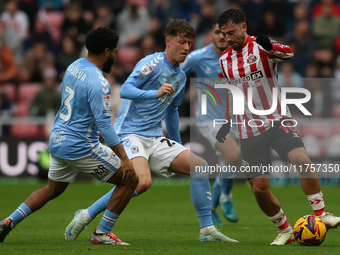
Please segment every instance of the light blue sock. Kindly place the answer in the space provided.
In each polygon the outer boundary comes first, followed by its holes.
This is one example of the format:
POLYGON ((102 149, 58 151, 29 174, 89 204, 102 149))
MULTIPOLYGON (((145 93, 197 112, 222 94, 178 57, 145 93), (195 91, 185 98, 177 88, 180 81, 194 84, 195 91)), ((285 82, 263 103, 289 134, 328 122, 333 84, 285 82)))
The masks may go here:
POLYGON ((217 176, 215 180, 213 185, 212 198, 212 208, 217 209, 219 205, 219 200, 221 192, 221 187, 220 178, 217 176))
MULTIPOLYGON (((107 207, 110 199, 113 192, 116 187, 114 187, 107 193, 99 199, 89 207, 87 208, 90 215, 93 219, 100 213, 104 211, 107 207)), ((134 197, 138 195, 136 191, 135 190, 132 196, 133 197, 134 197)))
POLYGON ((200 168, 200 170, 190 175, 191 179, 190 191, 191 199, 196 211, 200 226, 200 228, 213 225, 211 214, 211 193, 209 180, 208 173, 203 173, 204 168, 208 167, 208 164, 206 164, 200 168))
MULTIPOLYGON (((231 192, 234 182, 235 177, 235 173, 231 172, 230 171, 226 172, 221 171, 220 175, 221 187, 221 192, 225 195, 229 195, 231 192)), ((226 169, 230 170, 230 167, 227 166, 223 160, 221 163, 221 169, 226 169)))
POLYGON ((97 228, 98 229, 101 231, 108 233, 111 233, 113 227, 119 216, 119 215, 112 212, 106 209, 102 218, 97 228))
POLYGON ((24 203, 22 203, 8 218, 12 220, 14 224, 15 225, 16 225, 20 222, 26 217, 32 213, 31 209, 24 203))

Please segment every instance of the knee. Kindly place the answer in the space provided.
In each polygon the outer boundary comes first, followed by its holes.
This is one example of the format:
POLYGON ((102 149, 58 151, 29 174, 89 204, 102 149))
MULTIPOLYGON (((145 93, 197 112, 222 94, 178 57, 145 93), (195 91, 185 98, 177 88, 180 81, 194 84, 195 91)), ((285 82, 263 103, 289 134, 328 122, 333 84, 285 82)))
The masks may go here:
POLYGON ((208 163, 204 160, 205 159, 200 158, 199 159, 194 162, 195 161, 188 161, 186 165, 182 166, 185 168, 183 169, 187 169, 186 173, 189 177, 192 173, 198 172, 197 171, 199 172, 200 167, 204 166, 204 165, 208 163))
POLYGON ((150 188, 152 183, 152 181, 148 179, 140 179, 138 185, 137 189, 136 189, 138 194, 140 194, 144 192, 150 188))
POLYGON ((241 152, 240 150, 236 150, 228 156, 228 162, 225 163, 235 166, 236 166, 240 160, 241 156, 241 152))
POLYGON ((252 187, 253 195, 254 193, 255 197, 259 198, 264 197, 268 194, 269 190, 269 187, 265 185, 261 185, 253 184, 252 187))
POLYGON ((300 154, 295 157, 295 162, 291 162, 295 165, 300 166, 308 165, 311 164, 311 161, 307 154, 303 153, 300 154))

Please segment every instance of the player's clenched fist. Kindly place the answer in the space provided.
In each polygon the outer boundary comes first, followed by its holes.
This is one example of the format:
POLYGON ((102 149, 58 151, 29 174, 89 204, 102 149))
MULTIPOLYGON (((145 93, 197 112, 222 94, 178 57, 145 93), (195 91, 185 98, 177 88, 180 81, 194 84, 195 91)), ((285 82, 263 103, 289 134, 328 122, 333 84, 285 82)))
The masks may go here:
POLYGON ((164 83, 159 89, 156 94, 157 98, 159 98, 167 94, 170 96, 175 92, 174 88, 172 84, 164 83))

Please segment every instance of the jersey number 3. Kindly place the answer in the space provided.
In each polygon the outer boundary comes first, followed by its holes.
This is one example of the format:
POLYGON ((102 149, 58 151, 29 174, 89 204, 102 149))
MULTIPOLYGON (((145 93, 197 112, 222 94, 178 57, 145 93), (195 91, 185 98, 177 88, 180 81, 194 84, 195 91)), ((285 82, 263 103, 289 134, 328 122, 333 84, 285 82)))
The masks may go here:
POLYGON ((70 119, 72 112, 72 108, 70 103, 74 96, 75 91, 68 86, 66 86, 65 89, 65 91, 69 94, 64 101, 64 104, 67 108, 67 114, 62 113, 61 112, 59 116, 62 120, 67 121, 70 119))

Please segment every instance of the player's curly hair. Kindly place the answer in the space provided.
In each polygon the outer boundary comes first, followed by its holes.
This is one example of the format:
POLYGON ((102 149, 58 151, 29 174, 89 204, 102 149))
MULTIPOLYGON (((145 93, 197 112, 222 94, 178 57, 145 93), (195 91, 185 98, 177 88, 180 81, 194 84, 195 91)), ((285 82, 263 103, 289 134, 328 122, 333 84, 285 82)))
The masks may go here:
POLYGON ((96 29, 91 31, 86 37, 85 41, 85 45, 87 49, 89 52, 89 54, 98 55, 103 52, 107 47, 111 50, 117 47, 119 37, 117 33, 111 29, 104 27, 99 27, 96 29))
POLYGON ((171 36, 175 36, 182 35, 187 38, 194 38, 195 34, 194 28, 185 20, 183 19, 170 19, 165 29, 165 37, 171 36))
POLYGON ((218 23, 220 28, 221 28, 221 26, 231 23, 237 24, 242 23, 246 23, 246 17, 245 13, 241 10, 234 9, 230 9, 222 13, 218 19, 218 23))

